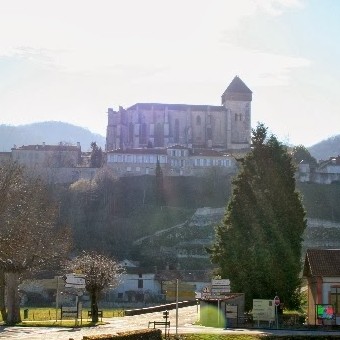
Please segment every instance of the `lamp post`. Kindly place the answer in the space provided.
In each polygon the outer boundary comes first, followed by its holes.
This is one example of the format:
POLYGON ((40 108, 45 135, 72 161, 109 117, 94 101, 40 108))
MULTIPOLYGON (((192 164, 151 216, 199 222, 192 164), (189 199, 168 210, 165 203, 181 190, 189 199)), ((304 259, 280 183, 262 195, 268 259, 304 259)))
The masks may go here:
POLYGON ((178 289, 179 281, 177 277, 176 282, 176 329, 175 336, 177 340, 178 337, 178 289))

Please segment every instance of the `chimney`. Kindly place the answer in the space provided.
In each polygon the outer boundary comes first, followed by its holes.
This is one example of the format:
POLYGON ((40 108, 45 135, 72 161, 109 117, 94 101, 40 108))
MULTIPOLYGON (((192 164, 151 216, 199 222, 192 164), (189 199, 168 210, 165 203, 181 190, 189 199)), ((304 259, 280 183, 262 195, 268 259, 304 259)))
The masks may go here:
POLYGON ((45 142, 42 142, 42 146, 45 147, 45 142))
POLYGON ((77 148, 79 148, 80 150, 81 145, 80 147, 80 142, 77 142, 77 148))

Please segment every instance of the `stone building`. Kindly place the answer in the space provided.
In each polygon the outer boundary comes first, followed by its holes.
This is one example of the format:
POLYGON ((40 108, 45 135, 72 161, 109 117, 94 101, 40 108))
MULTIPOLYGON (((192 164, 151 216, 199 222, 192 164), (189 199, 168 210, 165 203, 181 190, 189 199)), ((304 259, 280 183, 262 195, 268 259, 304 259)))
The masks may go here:
POLYGON ((75 167, 80 163, 81 159, 81 147, 79 141, 76 146, 74 145, 66 145, 61 142, 57 145, 48 145, 43 142, 41 145, 24 145, 19 147, 15 146, 11 150, 11 154, 12 160, 18 163, 27 167, 46 167, 52 168, 75 167))
POLYGON ((157 162, 158 162, 165 176, 198 176, 206 174, 210 170, 214 169, 215 172, 224 173, 234 173, 236 170, 235 158, 226 152, 209 149, 189 148, 178 144, 167 148, 155 148, 119 149, 107 152, 107 165, 114 170, 115 174, 119 177, 128 175, 132 176, 143 175, 155 175, 157 162))
POLYGON ((220 106, 208 105, 173 104, 147 103, 137 103, 130 107, 125 109, 121 107, 116 112, 112 108, 108 108, 108 120, 106 140, 106 152, 118 149, 131 149, 147 147, 160 147, 165 148, 176 144, 194 148, 207 148, 231 151, 247 150, 250 144, 251 132, 251 110, 252 92, 237 75, 229 85, 222 95, 222 102, 220 106))

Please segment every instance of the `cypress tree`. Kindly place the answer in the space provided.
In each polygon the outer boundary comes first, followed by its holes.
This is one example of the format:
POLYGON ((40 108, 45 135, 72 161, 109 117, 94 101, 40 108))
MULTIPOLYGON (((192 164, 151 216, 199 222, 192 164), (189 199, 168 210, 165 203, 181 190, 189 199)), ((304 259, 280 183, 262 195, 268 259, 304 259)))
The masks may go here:
POLYGON ((288 308, 299 308, 299 291, 300 283, 302 235, 306 227, 305 213, 299 193, 295 189, 294 167, 290 156, 285 146, 279 142, 275 136, 268 136, 267 129, 263 124, 258 124, 257 128, 252 131, 252 149, 242 161, 242 165, 239 173, 233 182, 233 193, 227 207, 223 221, 216 229, 216 237, 213 247, 209 250, 212 262, 218 265, 220 276, 231 279, 231 288, 233 292, 244 292, 246 299, 246 309, 251 310, 253 299, 273 299, 277 294, 288 308))

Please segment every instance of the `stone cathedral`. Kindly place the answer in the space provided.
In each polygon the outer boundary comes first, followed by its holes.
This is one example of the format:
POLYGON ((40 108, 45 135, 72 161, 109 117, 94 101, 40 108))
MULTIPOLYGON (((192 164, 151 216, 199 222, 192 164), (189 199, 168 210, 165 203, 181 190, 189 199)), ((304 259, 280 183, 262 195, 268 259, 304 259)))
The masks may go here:
POLYGON ((222 95, 221 106, 207 105, 175 104, 145 103, 137 103, 130 107, 125 109, 121 107, 116 112, 112 108, 108 108, 108 120, 106 140, 106 152, 119 149, 154 148, 164 148, 174 145, 181 145, 191 148, 199 148, 231 151, 239 151, 248 149, 250 145, 251 131, 251 110, 252 92, 237 75, 231 82, 222 95))

